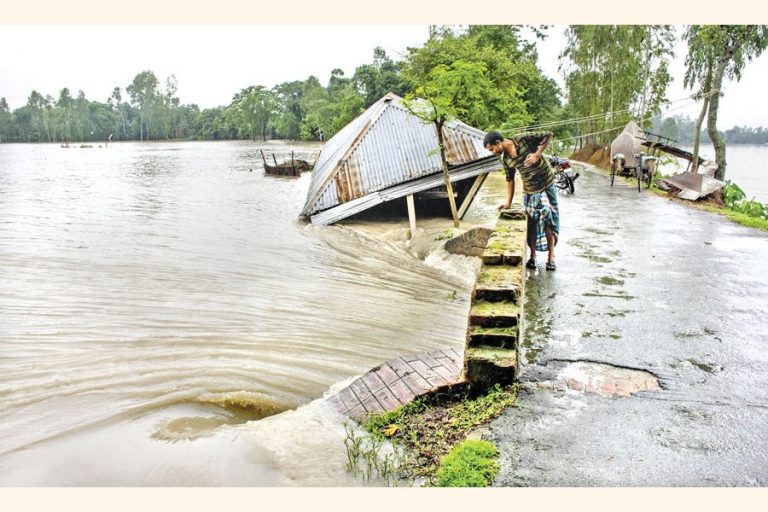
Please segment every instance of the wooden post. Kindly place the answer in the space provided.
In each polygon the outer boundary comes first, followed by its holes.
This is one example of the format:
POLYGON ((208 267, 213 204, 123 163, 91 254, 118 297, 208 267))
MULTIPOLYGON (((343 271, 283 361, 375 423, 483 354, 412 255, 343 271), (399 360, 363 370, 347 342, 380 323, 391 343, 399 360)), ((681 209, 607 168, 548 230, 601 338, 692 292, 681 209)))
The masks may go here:
POLYGON ((415 212, 414 197, 412 193, 407 196, 407 204, 409 220, 410 228, 410 238, 413 238, 415 236, 416 226, 416 219, 415 212))
POLYGON ((264 153, 263 154, 263 150, 260 149, 260 151, 262 158, 264 166, 265 170, 267 166, 267 165, 264 153))
POLYGON ((458 214, 459 219, 463 219, 463 217, 470 205, 474 197, 485 179, 489 175, 486 173, 484 174, 478 175, 475 181, 469 191, 467 195, 461 205, 459 209, 458 214))
POLYGON ((272 157, 273 155, 273 160, 275 164, 276 167, 279 167, 278 162, 277 164, 276 158, 273 152, 272 157))
POLYGON ((445 150, 442 128, 445 120, 443 119, 435 122, 435 127, 437 132, 439 152, 441 158, 444 176, 444 181, 448 196, 451 213, 454 227, 459 227, 459 218, 457 210, 452 186, 450 181, 450 177, 445 150))

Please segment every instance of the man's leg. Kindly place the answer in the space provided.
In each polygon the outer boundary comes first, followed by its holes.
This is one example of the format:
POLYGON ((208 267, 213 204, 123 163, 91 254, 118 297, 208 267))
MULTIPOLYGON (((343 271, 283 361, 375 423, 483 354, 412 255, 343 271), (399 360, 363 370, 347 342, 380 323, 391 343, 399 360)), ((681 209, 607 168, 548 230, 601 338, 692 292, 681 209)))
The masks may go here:
POLYGON ((536 236, 537 224, 528 217, 527 220, 527 243, 529 250, 530 255, 529 260, 528 267, 532 269, 532 262, 535 262, 536 252, 536 236))
POLYGON ((553 262, 555 258, 554 252, 555 244, 555 238, 551 227, 547 225, 545 228, 545 235, 547 240, 548 248, 548 262, 553 262))

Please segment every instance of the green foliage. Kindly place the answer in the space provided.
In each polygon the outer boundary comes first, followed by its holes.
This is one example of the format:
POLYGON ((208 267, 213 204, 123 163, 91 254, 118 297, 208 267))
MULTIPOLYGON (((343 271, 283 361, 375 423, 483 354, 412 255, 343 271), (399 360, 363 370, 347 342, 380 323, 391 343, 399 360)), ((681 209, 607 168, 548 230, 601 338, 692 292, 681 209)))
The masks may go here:
POLYGON ((399 446, 386 445, 384 438, 365 435, 359 435, 352 424, 345 422, 344 426, 346 436, 344 440, 347 458, 346 469, 349 473, 361 477, 364 482, 381 481, 391 487, 399 484, 401 477, 401 469, 406 465, 408 460, 407 456, 399 446))
POLYGON ((400 475, 410 479, 425 478, 428 484, 434 484, 440 459, 451 450, 454 445, 464 439, 474 428, 487 423, 499 415, 505 408, 513 405, 516 399, 517 385, 505 388, 497 386, 485 395, 471 396, 465 391, 450 395, 416 399, 410 403, 393 411, 371 416, 363 426, 374 438, 388 439, 395 445, 402 445, 410 455, 400 467, 400 475))
POLYGON ((378 47, 374 49, 373 63, 359 66, 355 71, 352 80, 356 90, 364 98, 364 107, 366 108, 386 94, 391 92, 403 97, 410 90, 411 86, 401 74, 402 63, 393 61, 382 48, 378 47))
POLYGON ((499 466, 495 459, 498 455, 498 451, 492 443, 482 440, 467 440, 457 445, 448 455, 441 460, 436 484, 440 487, 487 487, 499 471, 499 466))
POLYGON ((358 66, 352 77, 346 77, 340 69, 333 70, 326 87, 313 75, 302 81, 285 82, 268 89, 261 85, 251 85, 234 94, 231 104, 202 110, 193 104, 182 104, 177 95, 178 85, 173 75, 162 81, 150 70, 140 71, 126 88, 115 87, 104 103, 86 99, 81 90, 76 96, 67 88, 61 88, 57 99, 33 90, 26 104, 13 111, 4 99, 0 105, 0 141, 40 142, 104 141, 111 132, 113 140, 231 139, 246 138, 328 139, 371 104, 388 92, 413 97, 416 90, 434 100, 435 113, 448 119, 457 117, 471 125, 486 129, 524 126, 534 121, 549 120, 561 111, 558 88, 553 80, 544 76, 535 64, 535 45, 522 39, 521 32, 530 29, 539 38, 544 37, 544 28, 497 25, 460 28, 437 27, 424 45, 409 49, 403 61, 395 61, 381 48, 375 48, 371 62, 358 66))
POLYGON ((228 109, 228 114, 233 123, 240 130, 242 135, 255 140, 256 135, 260 136, 262 140, 266 140, 269 122, 276 113, 276 100, 275 93, 266 89, 262 86, 249 86, 235 95, 228 109))
MULTIPOLYGON (((636 25, 580 25, 569 27, 566 32, 568 42, 560 58, 565 62, 566 80, 570 111, 574 117, 597 116, 579 126, 580 133, 604 132, 615 127, 622 128, 629 119, 635 118, 645 127, 649 126, 648 117, 660 112, 660 107, 666 100, 666 89, 671 80, 667 64, 673 53, 674 34, 670 26, 636 25), (606 112, 615 114, 596 117, 606 112)), ((616 136, 615 130, 595 135, 594 140, 605 143, 616 136)))
POLYGON ((719 105, 719 99, 722 94, 723 78, 727 77, 738 81, 747 62, 759 56, 768 45, 768 25, 694 25, 687 28, 684 36, 688 43, 688 54, 686 60, 686 72, 683 85, 693 88, 698 86, 700 94, 715 92, 709 96, 707 111, 707 131, 714 145, 718 167, 715 177, 721 180, 725 179, 726 167, 726 141, 717 129, 717 121, 719 105))
MULTIPOLYGON (((423 46, 410 49, 403 67, 403 74, 414 87, 414 95, 420 97, 433 92, 438 82, 451 86, 455 94, 463 76, 465 80, 474 77, 479 81, 460 90, 458 100, 462 105, 455 105, 455 111, 450 113, 470 125, 490 129, 499 127, 504 123, 512 123, 516 126, 525 126, 535 119, 531 111, 541 108, 541 112, 551 108, 552 101, 557 102, 557 97, 551 98, 547 96, 549 103, 542 101, 532 106, 526 102, 526 93, 531 90, 531 99, 547 95, 554 84, 547 81, 536 67, 531 54, 527 53, 518 36, 518 27, 502 26, 470 26, 466 32, 457 32, 449 28, 436 29, 430 38, 423 46)), ((442 95, 450 100, 451 94, 442 95)), ((444 101, 437 109, 446 106, 444 101)))
POLYGON ((764 220, 768 220, 768 207, 755 199, 748 200, 743 190, 730 180, 726 180, 726 185, 723 190, 723 202, 725 207, 731 211, 755 218, 764 220))

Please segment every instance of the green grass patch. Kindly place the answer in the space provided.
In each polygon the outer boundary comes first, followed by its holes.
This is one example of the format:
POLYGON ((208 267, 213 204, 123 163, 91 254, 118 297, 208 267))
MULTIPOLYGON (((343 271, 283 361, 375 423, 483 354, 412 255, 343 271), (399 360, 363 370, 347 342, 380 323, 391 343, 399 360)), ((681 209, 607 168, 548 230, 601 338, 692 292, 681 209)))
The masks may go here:
POLYGON ((517 395, 518 386, 501 387, 497 385, 485 395, 471 396, 466 388, 450 393, 423 397, 392 411, 372 416, 362 425, 372 437, 379 439, 387 438, 396 446, 402 447, 408 455, 399 466, 400 477, 406 481, 423 480, 426 485, 436 485, 440 459, 446 455, 474 429, 489 422, 500 415, 505 408, 513 405, 517 395))
POLYGON ((724 208, 719 208, 715 206, 707 205, 702 205, 701 209, 727 217, 732 221, 744 226, 766 231, 768 231, 768 220, 724 208))
POLYGON ((482 440, 466 440, 458 445, 441 460, 437 478, 437 487, 486 487, 492 482, 499 470, 499 465, 496 460, 498 456, 498 451, 492 443, 482 440))

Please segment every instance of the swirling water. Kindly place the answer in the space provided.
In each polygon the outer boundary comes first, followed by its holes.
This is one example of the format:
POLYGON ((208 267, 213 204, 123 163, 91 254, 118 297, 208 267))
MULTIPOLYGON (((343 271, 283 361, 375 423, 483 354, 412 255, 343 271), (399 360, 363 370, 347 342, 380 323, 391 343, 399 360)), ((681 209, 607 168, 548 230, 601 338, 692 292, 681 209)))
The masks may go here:
MULTIPOLYGON (((258 149, 312 160, 322 146, 310 143, 186 142, 182 143, 119 143, 104 147, 83 148, 52 145, 0 145, 0 485, 355 485, 344 471, 343 427, 318 398, 350 379, 399 354, 462 346, 474 259, 446 255, 437 248, 426 258, 415 257, 406 241, 407 221, 318 227, 297 220, 311 176, 296 179, 264 176, 258 149)), ((437 231, 450 226, 443 220, 433 223, 437 231)))

